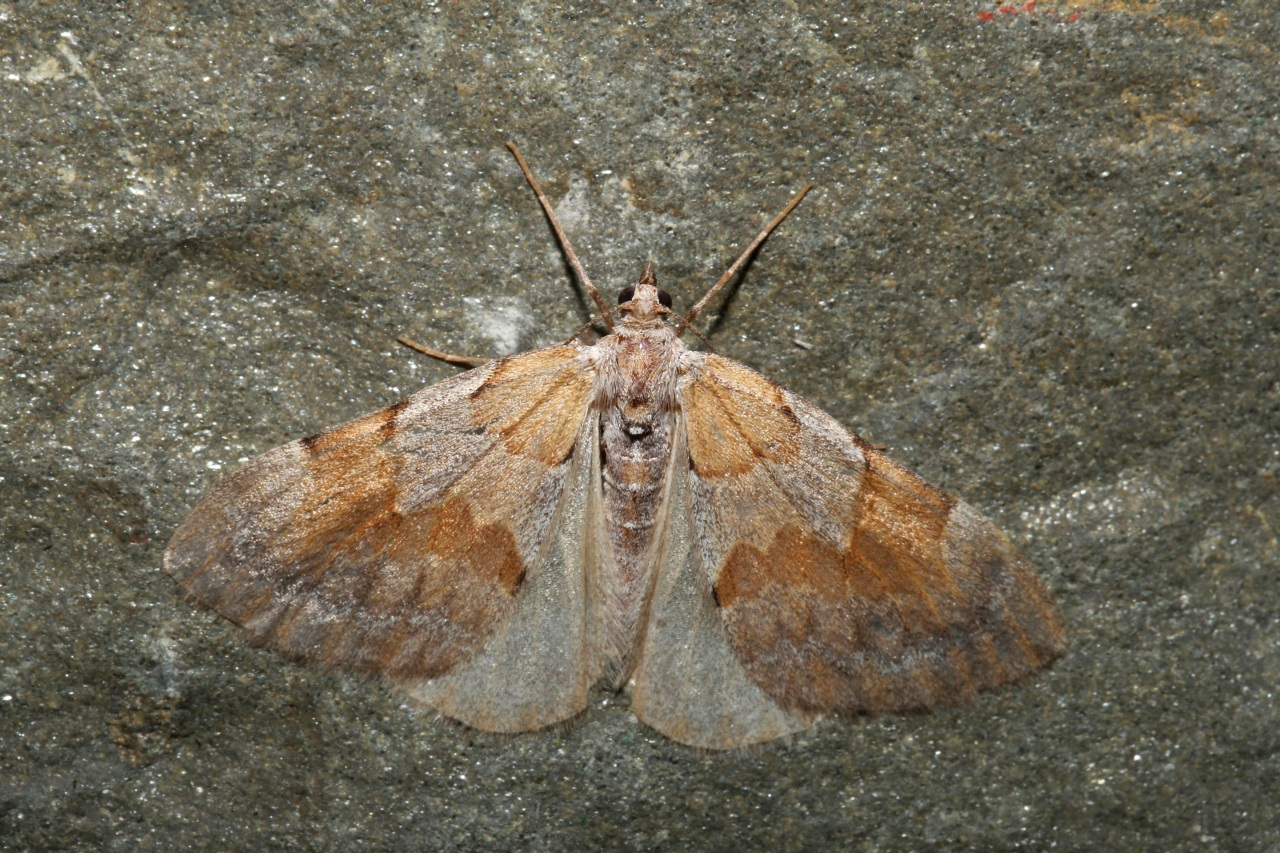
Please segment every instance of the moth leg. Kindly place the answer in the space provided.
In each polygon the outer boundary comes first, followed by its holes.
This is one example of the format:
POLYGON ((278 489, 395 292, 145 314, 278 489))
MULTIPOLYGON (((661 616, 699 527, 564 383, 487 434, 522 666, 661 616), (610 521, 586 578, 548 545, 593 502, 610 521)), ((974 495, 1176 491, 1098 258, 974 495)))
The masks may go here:
POLYGON ((442 352, 418 343, 401 336, 396 341, 414 350, 447 363, 471 367, 479 366, 487 363, 493 359, 488 358, 465 356, 442 352))

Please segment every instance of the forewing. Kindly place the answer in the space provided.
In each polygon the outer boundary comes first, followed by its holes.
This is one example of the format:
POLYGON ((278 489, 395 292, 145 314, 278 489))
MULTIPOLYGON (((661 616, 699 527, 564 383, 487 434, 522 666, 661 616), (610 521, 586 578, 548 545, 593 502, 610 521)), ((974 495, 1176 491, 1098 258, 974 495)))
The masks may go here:
POLYGON ((243 627, 256 643, 273 646, 290 657, 358 673, 384 675, 413 691, 481 659, 492 637, 511 635, 510 619, 530 616, 522 601, 535 589, 561 620, 542 624, 543 644, 558 645, 569 659, 541 685, 519 682, 534 692, 521 707, 479 708, 474 701, 458 701, 440 710, 478 727, 508 730, 534 728, 572 715, 585 704, 585 693, 565 686, 587 677, 573 665, 590 666, 585 631, 562 628, 586 621, 584 597, 569 582, 582 563, 563 553, 582 514, 572 506, 580 481, 592 377, 580 347, 570 345, 543 349, 489 364, 431 387, 394 406, 263 454, 220 482, 180 524, 166 552, 165 567, 197 599, 243 627))
POLYGON ((978 690, 1014 681, 1046 665, 1065 650, 1063 629, 1052 599, 1028 562, 996 527, 968 506, 893 463, 810 404, 738 363, 708 354, 684 375, 679 389, 688 442, 694 546, 706 568, 720 622, 729 643, 753 683, 788 710, 801 714, 912 709, 965 700, 978 690))

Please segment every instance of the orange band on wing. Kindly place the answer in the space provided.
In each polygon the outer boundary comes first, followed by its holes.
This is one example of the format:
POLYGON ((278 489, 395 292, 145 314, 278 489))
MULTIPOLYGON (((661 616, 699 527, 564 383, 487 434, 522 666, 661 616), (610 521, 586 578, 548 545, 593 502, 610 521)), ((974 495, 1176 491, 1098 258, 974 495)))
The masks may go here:
POLYGON ((574 346, 551 347, 499 363, 487 381, 473 393, 471 400, 471 417, 474 424, 500 433, 508 451, 517 455, 530 456, 548 466, 559 465, 571 454, 593 387, 593 376, 576 360, 579 350, 574 346))
POLYGON ((795 459, 798 449, 799 423, 783 399, 781 389, 758 374, 730 360, 708 355, 696 380, 682 385, 682 407, 686 415, 688 448, 693 468, 702 477, 708 478, 739 475, 752 469, 761 460, 786 462, 795 459))

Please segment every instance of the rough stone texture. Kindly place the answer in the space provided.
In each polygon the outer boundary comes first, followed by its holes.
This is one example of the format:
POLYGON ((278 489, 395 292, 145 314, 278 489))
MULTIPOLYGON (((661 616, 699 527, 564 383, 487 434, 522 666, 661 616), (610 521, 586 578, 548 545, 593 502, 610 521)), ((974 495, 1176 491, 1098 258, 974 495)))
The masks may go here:
POLYGON ((1279 13, 1272 2, 1111 2, 1008 8, 971 4, 335 4, 0 3, 0 829, 0 849, 856 849, 1280 850, 1280 379, 1279 13), (647 256, 685 306, 803 181, 819 187, 764 249, 712 328, 717 347, 805 395, 905 463, 989 513, 1024 546, 1062 603, 1073 636, 1071 653, 1043 678, 960 710, 830 723, 788 743, 735 754, 696 755, 636 725, 623 699, 603 693, 576 727, 503 741, 415 717, 384 687, 291 666, 185 600, 159 567, 167 536, 201 493, 240 460, 398 398, 453 371, 394 346, 396 333, 481 355, 564 339, 587 317, 542 217, 502 143, 522 143, 596 280, 612 292, 633 280, 647 256))

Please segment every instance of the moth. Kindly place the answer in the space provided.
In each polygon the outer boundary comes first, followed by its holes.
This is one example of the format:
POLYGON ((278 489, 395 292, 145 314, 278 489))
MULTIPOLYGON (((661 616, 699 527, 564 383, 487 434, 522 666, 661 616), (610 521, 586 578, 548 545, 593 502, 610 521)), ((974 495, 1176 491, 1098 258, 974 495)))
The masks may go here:
POLYGON ((608 332, 591 345, 576 340, 484 363, 379 411, 272 450, 223 479, 178 526, 165 554, 165 567, 195 599, 245 629, 252 642, 327 668, 386 679, 446 717, 487 732, 522 733, 570 720, 586 709, 591 688, 601 682, 629 690, 631 710, 641 721, 680 743, 711 750, 741 747, 804 729, 826 716, 931 708, 1021 679, 1064 653, 1064 630, 1054 602, 1034 570, 1003 533, 977 511, 893 462, 807 401, 730 358, 687 348, 679 336, 809 190, 802 190, 686 315, 676 315, 650 264, 610 310, 583 270, 549 203, 515 145, 509 145, 608 332))

